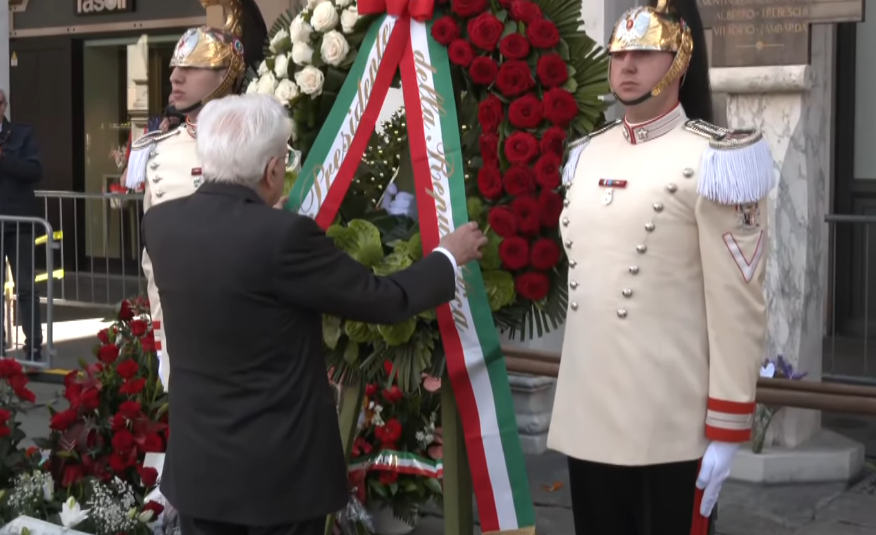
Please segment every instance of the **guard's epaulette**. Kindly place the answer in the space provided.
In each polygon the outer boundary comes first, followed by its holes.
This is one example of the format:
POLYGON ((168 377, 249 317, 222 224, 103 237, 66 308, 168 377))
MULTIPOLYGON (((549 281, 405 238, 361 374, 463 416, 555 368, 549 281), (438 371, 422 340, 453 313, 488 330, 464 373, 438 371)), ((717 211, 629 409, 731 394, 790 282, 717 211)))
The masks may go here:
POLYGON ((180 134, 185 127, 182 125, 179 127, 166 132, 156 131, 148 132, 139 138, 132 144, 128 162, 127 173, 125 183, 125 187, 132 190, 136 190, 145 182, 147 165, 150 157, 154 156, 152 148, 158 143, 169 138, 180 134))
POLYGON ((685 122, 685 129, 709 140, 709 146, 703 155, 697 192, 702 196, 720 204, 732 205, 758 202, 767 196, 775 183, 775 164, 768 144, 760 132, 754 129, 731 129, 720 127, 699 119, 692 119, 685 122))
POLYGON ((575 171, 582 152, 586 147, 591 139, 608 131, 621 124, 622 119, 617 119, 608 123, 588 134, 569 143, 568 146, 568 153, 566 162, 563 168, 562 180, 564 185, 569 185, 574 177, 575 171))

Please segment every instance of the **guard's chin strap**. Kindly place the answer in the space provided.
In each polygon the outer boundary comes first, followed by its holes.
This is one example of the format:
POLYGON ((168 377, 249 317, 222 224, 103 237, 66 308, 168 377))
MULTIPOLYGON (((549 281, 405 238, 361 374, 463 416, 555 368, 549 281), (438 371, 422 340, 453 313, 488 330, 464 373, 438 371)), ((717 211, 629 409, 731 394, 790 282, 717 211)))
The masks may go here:
POLYGON ((194 111, 199 109, 204 105, 202 101, 199 101, 194 104, 190 106, 183 109, 178 109, 172 105, 167 108, 169 114, 171 111, 176 112, 176 114, 184 116, 189 114, 194 111))
POLYGON ((625 106, 632 106, 640 104, 646 101, 652 97, 651 91, 649 91, 641 96, 637 98, 630 100, 625 100, 619 97, 619 95, 615 92, 613 92, 614 98, 625 106))

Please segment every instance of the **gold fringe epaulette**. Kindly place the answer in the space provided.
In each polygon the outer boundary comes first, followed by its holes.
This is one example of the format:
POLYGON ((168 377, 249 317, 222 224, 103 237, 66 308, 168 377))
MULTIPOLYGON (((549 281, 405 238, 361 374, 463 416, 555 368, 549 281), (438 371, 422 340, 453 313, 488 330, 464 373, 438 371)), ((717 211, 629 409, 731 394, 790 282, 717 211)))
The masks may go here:
POLYGON ((729 205, 756 203, 765 198, 775 185, 776 179, 775 165, 770 148, 760 131, 753 129, 729 129, 717 126, 702 120, 687 120, 684 129, 709 140, 709 145, 703 154, 697 192, 703 197, 720 204, 729 205))
POLYGON ((717 149, 733 149, 746 147, 754 144, 761 140, 762 136, 761 132, 755 129, 730 129, 718 126, 699 119, 692 119, 685 122, 685 129, 696 134, 709 139, 711 147, 717 149))

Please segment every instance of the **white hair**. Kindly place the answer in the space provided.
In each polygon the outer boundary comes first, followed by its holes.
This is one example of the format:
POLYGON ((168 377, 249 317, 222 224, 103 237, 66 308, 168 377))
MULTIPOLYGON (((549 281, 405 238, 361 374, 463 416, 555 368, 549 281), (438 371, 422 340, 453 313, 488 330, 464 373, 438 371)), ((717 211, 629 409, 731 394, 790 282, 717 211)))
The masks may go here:
POLYGON ((285 107, 271 95, 251 94, 238 96, 229 96, 208 102, 197 117, 197 153, 200 160, 205 181, 237 184, 255 187, 262 178, 266 167, 272 157, 284 161, 292 126, 292 122, 285 107))

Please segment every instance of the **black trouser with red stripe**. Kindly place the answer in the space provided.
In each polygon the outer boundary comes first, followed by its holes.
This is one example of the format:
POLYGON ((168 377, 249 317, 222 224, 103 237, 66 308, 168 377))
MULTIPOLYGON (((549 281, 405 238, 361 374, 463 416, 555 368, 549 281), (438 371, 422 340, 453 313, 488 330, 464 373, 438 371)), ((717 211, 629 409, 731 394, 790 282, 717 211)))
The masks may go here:
POLYGON ((569 458, 568 462, 573 514, 575 523, 575 535, 708 535, 710 522, 699 514, 701 492, 695 488, 699 469, 699 461, 693 461, 643 466, 621 466, 596 463, 569 458))

